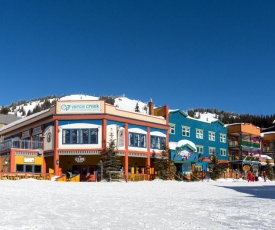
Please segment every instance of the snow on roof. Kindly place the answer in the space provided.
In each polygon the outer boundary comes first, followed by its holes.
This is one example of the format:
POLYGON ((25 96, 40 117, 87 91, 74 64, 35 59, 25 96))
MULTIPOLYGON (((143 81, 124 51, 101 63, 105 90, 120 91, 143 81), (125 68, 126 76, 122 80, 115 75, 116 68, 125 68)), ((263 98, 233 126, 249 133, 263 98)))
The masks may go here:
POLYGON ((255 154, 252 156, 257 157, 259 157, 263 159, 266 159, 271 160, 272 158, 270 156, 262 154, 255 154))
POLYGON ((115 103, 114 105, 118 108, 122 110, 130 111, 135 112, 136 105, 138 104, 139 110, 140 113, 144 114, 148 114, 148 108, 147 103, 142 102, 138 100, 128 99, 130 98, 124 97, 118 97, 116 98, 115 99, 115 103))
POLYGON ((70 95, 62 97, 58 100, 62 101, 81 100, 99 100, 99 97, 92 96, 88 95, 78 94, 73 94, 75 95, 70 95))
POLYGON ((206 112, 208 113, 202 113, 196 112, 195 117, 193 117, 189 116, 187 112, 185 111, 183 111, 178 109, 176 110, 169 110, 169 112, 174 112, 178 111, 187 115, 187 118, 203 122, 210 123, 220 120, 217 118, 215 118, 216 114, 210 113, 206 112))
POLYGON ((274 134, 275 132, 275 131, 270 131, 268 132, 263 132, 259 135, 262 137, 263 137, 268 134, 274 134))
MULTIPOLYGON (((148 114, 147 103, 141 102, 142 101, 126 98, 128 97, 120 96, 122 97, 117 97, 116 96, 114 105, 118 108, 122 110, 130 111, 135 112, 136 105, 138 104, 139 108, 139 112, 144 114, 148 114)), ((64 101, 83 100, 99 100, 99 97, 92 96, 79 94, 77 94, 73 95, 65 96, 59 99, 60 101, 64 101)))
POLYGON ((201 120, 207 122, 211 122, 219 120, 213 116, 215 116, 215 114, 209 113, 208 113, 200 113, 198 120, 201 120))
POLYGON ((231 126, 236 125, 243 124, 245 123, 231 123, 229 124, 225 124, 225 126, 231 126))
POLYGON ((182 140, 181 140, 177 142, 169 142, 169 148, 175 150, 177 148, 182 147, 187 145, 192 148, 193 151, 196 151, 196 146, 193 142, 189 140, 184 139, 182 140))

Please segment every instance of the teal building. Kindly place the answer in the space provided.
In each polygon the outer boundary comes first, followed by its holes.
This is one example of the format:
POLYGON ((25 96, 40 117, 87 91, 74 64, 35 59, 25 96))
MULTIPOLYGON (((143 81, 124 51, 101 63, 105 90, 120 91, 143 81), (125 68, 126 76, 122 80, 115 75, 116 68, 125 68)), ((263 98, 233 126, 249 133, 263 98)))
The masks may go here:
POLYGON ((195 175, 199 173, 207 173, 211 157, 214 153, 218 157, 219 163, 228 163, 228 144, 227 129, 221 121, 213 118, 208 120, 196 119, 191 117, 186 113, 180 110, 169 111, 169 123, 170 127, 169 140, 170 158, 176 165, 178 174, 187 176, 191 174, 195 175))

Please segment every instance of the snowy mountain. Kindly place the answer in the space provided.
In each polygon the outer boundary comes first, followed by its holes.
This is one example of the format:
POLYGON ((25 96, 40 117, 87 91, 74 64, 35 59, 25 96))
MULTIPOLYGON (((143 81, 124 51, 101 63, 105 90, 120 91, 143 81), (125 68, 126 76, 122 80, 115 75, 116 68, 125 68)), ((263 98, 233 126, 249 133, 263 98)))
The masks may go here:
MULTIPOLYGON (((79 94, 73 94, 75 95, 60 96, 62 97, 53 96, 49 96, 42 98, 35 99, 28 102, 26 101, 20 101, 17 103, 13 103, 8 107, 1 107, 1 114, 12 114, 18 117, 25 117, 30 115, 44 110, 49 108, 55 104, 57 100, 93 100, 104 99, 106 102, 115 106, 119 109, 133 112, 137 112, 145 114, 148 114, 148 107, 147 102, 143 102, 139 100, 127 98, 125 95, 119 96, 104 96, 98 97, 89 95, 79 94)), ((259 127, 267 128, 274 125, 275 115, 268 116, 258 115, 240 114, 214 109, 196 108, 198 109, 190 109, 185 111, 190 117, 207 122, 212 122, 218 119, 225 124, 235 123, 238 122, 251 123, 259 127)))

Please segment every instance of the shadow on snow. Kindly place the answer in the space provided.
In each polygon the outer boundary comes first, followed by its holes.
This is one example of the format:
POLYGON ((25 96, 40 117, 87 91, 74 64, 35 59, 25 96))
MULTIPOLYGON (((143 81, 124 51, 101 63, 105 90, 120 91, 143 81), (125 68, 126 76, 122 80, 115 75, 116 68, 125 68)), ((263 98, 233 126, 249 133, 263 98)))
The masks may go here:
POLYGON ((257 198, 271 199, 275 199, 275 186, 271 185, 272 186, 267 185, 265 186, 252 186, 254 187, 248 186, 241 187, 235 186, 218 186, 221 187, 232 189, 238 192, 249 194, 257 198))

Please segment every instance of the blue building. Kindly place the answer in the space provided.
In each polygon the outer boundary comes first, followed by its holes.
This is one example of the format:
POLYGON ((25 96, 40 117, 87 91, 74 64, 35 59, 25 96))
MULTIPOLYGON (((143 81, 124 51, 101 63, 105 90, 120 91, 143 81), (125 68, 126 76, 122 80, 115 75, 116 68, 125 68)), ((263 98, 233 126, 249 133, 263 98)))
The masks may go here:
POLYGON ((205 121, 188 116, 188 114, 180 110, 169 111, 169 123, 170 127, 169 140, 170 158, 175 164, 177 168, 177 172, 188 177, 188 175, 198 175, 205 176, 201 173, 208 171, 208 165, 213 154, 216 154, 220 163, 228 164, 228 144, 227 129, 223 123, 219 119, 214 119, 214 121, 205 121))

